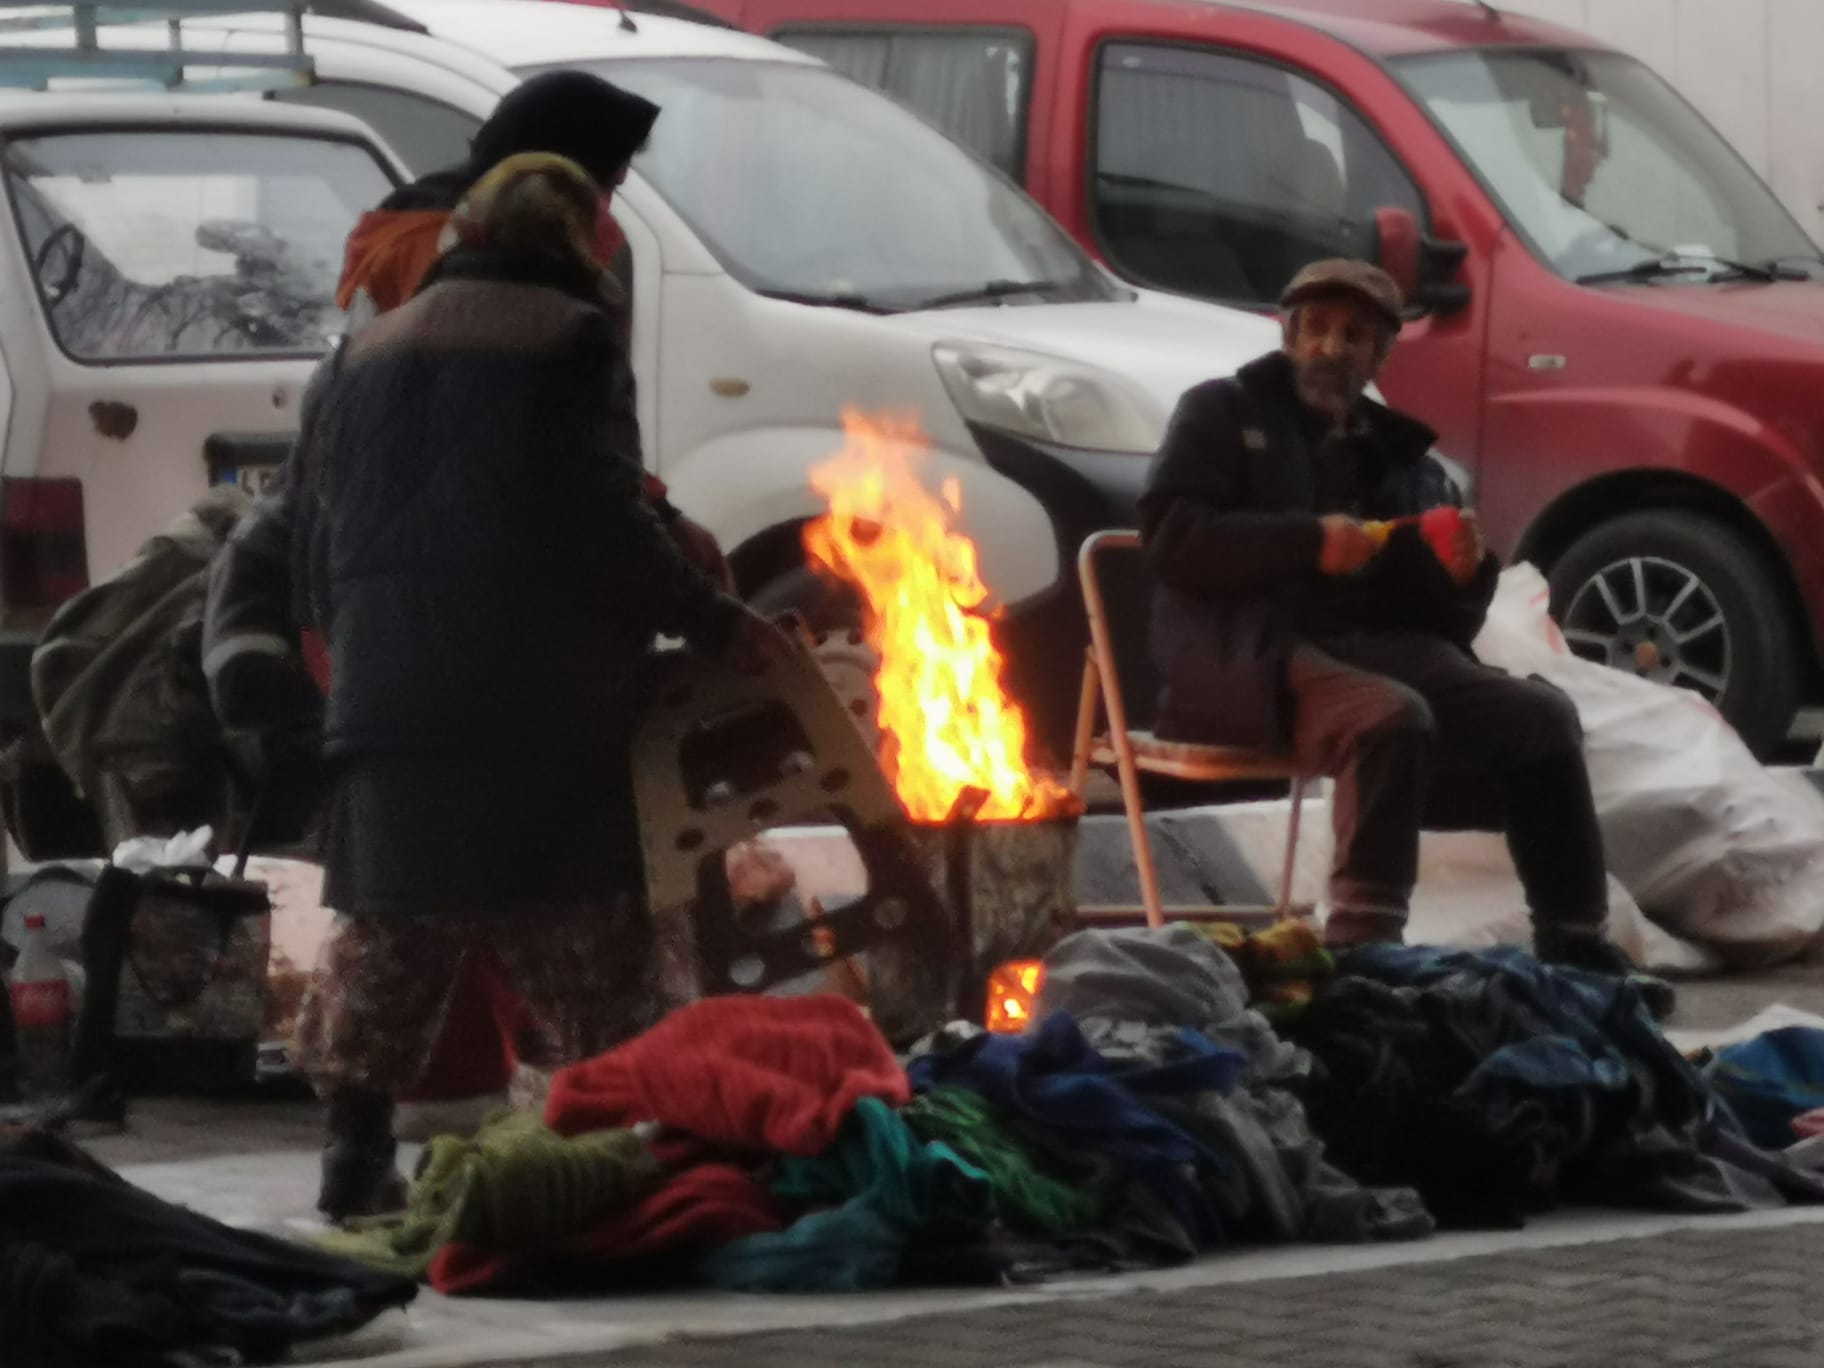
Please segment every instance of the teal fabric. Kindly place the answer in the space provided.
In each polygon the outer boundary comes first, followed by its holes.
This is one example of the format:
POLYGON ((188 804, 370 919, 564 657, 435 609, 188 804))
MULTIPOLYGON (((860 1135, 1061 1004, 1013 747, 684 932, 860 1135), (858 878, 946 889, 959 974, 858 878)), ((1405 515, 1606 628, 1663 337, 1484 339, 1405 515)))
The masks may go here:
POLYGON ((905 1249, 915 1240, 963 1238, 978 1234, 993 1219, 994 1199, 987 1175, 943 1143, 921 1143, 897 1113, 877 1098, 863 1098, 845 1125, 835 1146, 816 1158, 786 1158, 771 1189, 781 1200, 814 1208, 784 1231, 752 1235, 723 1246, 701 1260, 697 1273, 712 1285, 726 1290, 780 1292, 844 1292, 885 1288, 896 1281, 905 1249))

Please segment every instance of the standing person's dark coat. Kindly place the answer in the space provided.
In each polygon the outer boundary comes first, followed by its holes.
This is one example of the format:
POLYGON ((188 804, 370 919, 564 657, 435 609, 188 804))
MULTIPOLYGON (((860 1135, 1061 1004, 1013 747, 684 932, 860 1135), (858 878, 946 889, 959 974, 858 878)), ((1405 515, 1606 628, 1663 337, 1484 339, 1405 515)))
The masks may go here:
POLYGON ((354 915, 498 909, 641 887, 628 769, 628 737, 641 709, 645 651, 660 632, 719 651, 740 609, 687 563, 641 495, 641 474, 621 449, 627 388, 599 381, 627 369, 600 275, 470 247, 444 256, 421 295, 356 336, 314 393, 294 462, 299 481, 290 581, 305 590, 299 617, 327 635, 335 678, 325 721, 325 754, 343 772, 331 810, 325 901, 354 915))
POLYGON ((238 539, 238 583, 283 579, 296 595, 293 627, 319 631, 328 642, 331 682, 323 732, 333 788, 326 825, 325 901, 339 912, 299 1019, 298 1061, 330 1103, 319 1208, 336 1219, 397 1204, 392 1101, 421 1078, 468 965, 490 964, 527 1012, 531 1063, 549 1068, 601 1053, 643 1029, 690 994, 680 946, 645 914, 630 742, 643 708, 649 651, 656 635, 680 637, 707 653, 764 651, 769 630, 688 561, 643 494, 640 469, 625 450, 628 386, 604 382, 628 364, 611 310, 613 287, 593 252, 602 210, 598 188, 575 163, 542 153, 503 161, 472 190, 451 220, 457 239, 415 298, 357 333, 314 381, 283 488, 238 539))

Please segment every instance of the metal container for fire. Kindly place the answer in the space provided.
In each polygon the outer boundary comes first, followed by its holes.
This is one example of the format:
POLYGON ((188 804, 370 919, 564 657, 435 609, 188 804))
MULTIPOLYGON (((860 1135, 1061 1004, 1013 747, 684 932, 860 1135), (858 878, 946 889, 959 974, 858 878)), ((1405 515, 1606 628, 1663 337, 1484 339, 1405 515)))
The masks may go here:
POLYGON ((943 934, 876 945, 867 952, 868 1001, 873 1017, 889 1040, 903 1045, 954 1019, 980 1020, 988 979, 995 967, 1009 960, 1040 957, 1076 927, 1074 872, 1078 821, 1075 811, 1030 821, 980 821, 960 816, 942 824, 910 823, 911 842, 940 898, 947 924, 943 934), (936 947, 948 944, 948 952, 933 953, 936 947))

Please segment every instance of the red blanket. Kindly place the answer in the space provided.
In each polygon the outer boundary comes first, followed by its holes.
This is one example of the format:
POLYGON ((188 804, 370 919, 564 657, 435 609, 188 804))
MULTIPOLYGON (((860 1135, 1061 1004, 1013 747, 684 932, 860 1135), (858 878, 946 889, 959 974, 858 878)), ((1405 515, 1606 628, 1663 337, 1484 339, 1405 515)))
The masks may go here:
POLYGON ((556 1074, 547 1105, 546 1123, 565 1136, 652 1121, 724 1149, 804 1156, 819 1155, 833 1143, 840 1125, 861 1098, 873 1095, 896 1107, 909 1099, 908 1079, 885 1040, 860 1008, 842 997, 824 995, 794 998, 735 996, 707 999, 678 1011, 625 1046, 556 1074))

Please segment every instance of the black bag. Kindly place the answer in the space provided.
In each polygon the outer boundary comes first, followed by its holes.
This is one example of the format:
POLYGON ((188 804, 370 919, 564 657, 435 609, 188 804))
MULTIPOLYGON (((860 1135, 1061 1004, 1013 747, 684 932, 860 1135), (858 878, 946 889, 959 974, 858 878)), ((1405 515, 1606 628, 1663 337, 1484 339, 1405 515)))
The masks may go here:
POLYGON ((271 938, 271 905, 266 885, 244 878, 247 854, 244 847, 234 877, 222 877, 209 867, 157 869, 141 875, 110 864, 97 879, 83 924, 82 956, 86 982, 76 1033, 72 1071, 79 1090, 107 1077, 124 1094, 220 1091, 254 1083, 264 1020, 271 938))

